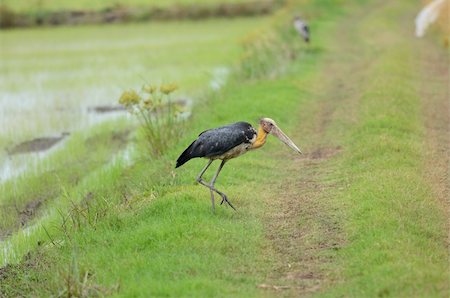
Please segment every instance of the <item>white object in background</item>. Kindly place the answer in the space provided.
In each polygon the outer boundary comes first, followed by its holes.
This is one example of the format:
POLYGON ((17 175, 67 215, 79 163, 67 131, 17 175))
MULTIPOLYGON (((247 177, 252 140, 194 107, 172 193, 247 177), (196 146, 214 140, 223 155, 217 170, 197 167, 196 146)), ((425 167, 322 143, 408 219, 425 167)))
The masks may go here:
POLYGON ((427 5, 420 11, 415 20, 416 28, 416 36, 419 37, 423 37, 428 26, 436 21, 439 15, 440 11, 442 7, 445 2, 445 0, 434 0, 427 5))

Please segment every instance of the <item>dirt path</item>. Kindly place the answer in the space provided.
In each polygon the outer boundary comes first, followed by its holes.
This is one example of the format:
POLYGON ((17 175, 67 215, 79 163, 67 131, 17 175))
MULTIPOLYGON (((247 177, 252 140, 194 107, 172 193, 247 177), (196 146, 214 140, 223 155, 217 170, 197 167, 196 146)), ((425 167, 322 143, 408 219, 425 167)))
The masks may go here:
POLYGON ((308 145, 306 157, 293 159, 287 169, 291 174, 286 187, 279 186, 279 193, 283 194, 278 199, 269 202, 270 209, 278 212, 268 214, 266 218, 266 229, 274 251, 279 259, 274 273, 262 287, 277 291, 282 290, 284 295, 291 296, 306 295, 321 290, 325 285, 333 282, 334 277, 328 265, 333 262, 335 254, 346 241, 341 226, 342 220, 345 216, 344 207, 333 201, 333 195, 345 186, 345 181, 329 174, 339 172, 333 159, 345 150, 339 142, 340 138, 336 136, 336 126, 344 130, 357 121, 358 102, 360 95, 358 84, 365 79, 367 66, 370 62, 369 57, 361 53, 359 47, 352 41, 356 38, 350 29, 357 19, 365 17, 370 11, 366 9, 347 19, 335 32, 341 32, 330 55, 326 58, 321 71, 315 79, 310 82, 306 82, 301 86, 308 86, 308 91, 316 100, 302 107, 298 118, 302 120, 298 125, 298 138, 308 145))
MULTIPOLYGON (((271 244, 270 248, 277 259, 274 271, 260 287, 289 296, 308 295, 324 289, 330 285, 337 282, 332 263, 336 261, 336 254, 347 241, 342 228, 342 222, 345 217, 345 207, 332 198, 347 186, 345 177, 339 177, 339 167, 335 161, 346 148, 339 142, 358 120, 362 90, 357 87, 372 79, 367 74, 377 53, 361 38, 362 34, 369 34, 362 29, 355 30, 362 20, 380 17, 389 3, 380 0, 370 7, 367 7, 348 17, 336 30, 336 37, 320 73, 310 82, 304 82, 301 86, 316 99, 300 107, 297 139, 303 140, 304 144, 309 144, 306 157, 291 160, 286 170, 290 177, 283 185, 273 184, 282 195, 275 200, 268 202, 270 211, 265 218, 267 235, 271 244)), ((448 209, 448 179, 449 109, 448 90, 445 85, 448 81, 448 64, 442 62, 445 57, 437 45, 427 45, 433 47, 433 51, 426 50, 423 44, 416 57, 423 65, 422 79, 432 76, 437 78, 432 84, 424 83, 421 87, 424 98, 424 119, 427 129, 427 175, 438 196, 448 209)), ((411 43, 414 36, 408 37, 408 32, 387 32, 375 41, 378 48, 390 47, 393 38, 409 38, 411 43)), ((401 18, 401 22, 409 22, 411 16, 407 13, 401 18)))
POLYGON ((447 229, 449 232, 447 240, 447 245, 450 250, 450 181, 449 177, 450 161, 450 100, 449 87, 450 89, 449 57, 442 48, 434 47, 430 47, 426 42, 420 42, 418 49, 418 54, 420 57, 420 66, 422 70, 422 84, 419 86, 422 99, 424 121, 426 130, 426 140, 425 178, 433 188, 433 193, 435 197, 447 212, 448 218, 448 222, 447 229))

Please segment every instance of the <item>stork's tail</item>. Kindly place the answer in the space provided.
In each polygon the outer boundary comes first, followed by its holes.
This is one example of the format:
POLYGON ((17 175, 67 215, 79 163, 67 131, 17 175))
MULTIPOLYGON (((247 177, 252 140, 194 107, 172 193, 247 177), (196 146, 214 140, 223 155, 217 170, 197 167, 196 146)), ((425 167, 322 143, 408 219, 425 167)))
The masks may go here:
POLYGON ((184 164, 192 158, 193 158, 192 153, 192 148, 195 141, 189 146, 189 147, 185 149, 183 153, 179 156, 176 162, 176 164, 175 168, 177 168, 183 165, 184 164))

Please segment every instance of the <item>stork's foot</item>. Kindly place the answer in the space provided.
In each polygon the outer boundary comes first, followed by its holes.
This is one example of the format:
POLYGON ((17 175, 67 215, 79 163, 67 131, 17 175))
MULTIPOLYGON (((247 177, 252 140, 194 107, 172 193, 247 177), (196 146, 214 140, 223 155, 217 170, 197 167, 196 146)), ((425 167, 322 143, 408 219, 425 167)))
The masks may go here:
POLYGON ((221 206, 225 201, 233 210, 237 211, 236 209, 231 203, 228 199, 226 195, 222 193, 219 194, 222 196, 222 200, 220 204, 221 206))

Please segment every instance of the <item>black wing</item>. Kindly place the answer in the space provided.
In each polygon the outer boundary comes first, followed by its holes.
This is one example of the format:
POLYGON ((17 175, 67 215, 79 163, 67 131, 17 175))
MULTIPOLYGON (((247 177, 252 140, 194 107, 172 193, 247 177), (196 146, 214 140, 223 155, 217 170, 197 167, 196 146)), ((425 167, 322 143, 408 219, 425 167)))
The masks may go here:
POLYGON ((311 41, 310 40, 310 30, 308 26, 308 25, 305 24, 303 29, 304 29, 305 34, 304 35, 304 40, 307 42, 311 41))
POLYGON ((189 160, 196 157, 212 157, 221 155, 233 148, 243 143, 250 143, 250 140, 256 135, 256 131, 249 123, 243 122, 238 122, 233 124, 209 130, 202 132, 199 136, 180 156, 177 160, 176 168, 177 167, 181 166, 189 160))

